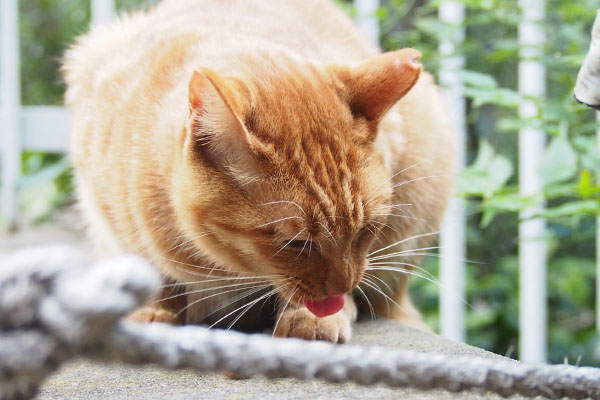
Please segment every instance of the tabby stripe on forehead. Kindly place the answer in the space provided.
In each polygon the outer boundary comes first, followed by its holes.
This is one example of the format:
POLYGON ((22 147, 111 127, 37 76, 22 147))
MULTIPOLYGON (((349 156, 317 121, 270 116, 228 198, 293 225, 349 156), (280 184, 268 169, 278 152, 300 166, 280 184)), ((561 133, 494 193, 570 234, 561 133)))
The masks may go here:
MULTIPOLYGON (((306 140, 302 140, 301 144, 303 151, 301 152, 294 153, 294 161, 297 167, 295 168, 297 181, 307 181, 307 194, 318 200, 317 207, 320 206, 322 215, 332 215, 334 211, 334 208, 329 196, 325 192, 322 187, 319 186, 313 170, 310 166, 314 164, 315 161, 313 157, 310 157, 311 153, 307 146, 306 140), (302 180, 302 176, 306 173, 308 173, 308 181, 306 177, 302 180)), ((314 212, 316 213, 316 208, 314 212)))
POLYGON ((356 158, 356 153, 353 151, 349 151, 347 155, 348 164, 352 166, 349 172, 350 178, 350 191, 352 195, 357 197, 353 203, 354 207, 352 211, 353 211, 353 217, 357 224, 359 224, 365 219, 365 215, 364 204, 362 199, 359 194, 360 192, 359 187, 359 179, 357 175, 350 172, 353 170, 358 170, 358 161, 356 158))

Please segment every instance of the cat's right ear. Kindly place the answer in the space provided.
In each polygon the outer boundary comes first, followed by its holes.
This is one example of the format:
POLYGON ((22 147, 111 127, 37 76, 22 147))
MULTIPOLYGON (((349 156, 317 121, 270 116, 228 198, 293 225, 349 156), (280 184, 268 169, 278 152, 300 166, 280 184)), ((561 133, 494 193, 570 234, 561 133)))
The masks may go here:
POLYGON ((377 124, 387 111, 411 89, 417 81, 423 66, 417 61, 421 54, 416 50, 408 48, 377 55, 364 63, 352 68, 342 68, 337 70, 336 74, 343 84, 343 93, 354 115, 365 119, 371 123, 377 124))
POLYGON ((252 159, 250 147, 251 137, 244 125, 241 116, 243 112, 243 93, 236 87, 235 82, 222 77, 212 70, 206 69, 194 71, 189 83, 189 118, 187 143, 189 148, 199 157, 215 168, 225 168, 233 166, 241 161, 252 159))

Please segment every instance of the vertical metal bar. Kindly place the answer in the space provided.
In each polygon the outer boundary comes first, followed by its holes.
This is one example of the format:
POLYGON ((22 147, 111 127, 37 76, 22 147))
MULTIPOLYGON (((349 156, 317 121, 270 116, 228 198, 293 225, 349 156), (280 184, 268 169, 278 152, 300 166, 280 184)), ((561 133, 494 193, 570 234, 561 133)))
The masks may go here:
POLYGON ((19 137, 19 112, 21 95, 20 82, 19 40, 18 27, 18 0, 1 0, 0 5, 0 27, 1 47, 0 68, 1 123, 0 128, 2 132, 2 213, 6 229, 11 230, 16 228, 18 221, 18 205, 17 186, 21 169, 21 149, 19 137))
POLYGON ((91 15, 92 25, 94 25, 102 23, 107 22, 113 19, 115 15, 115 0, 91 0, 91 15))
MULTIPOLYGON (((465 219, 464 202, 458 198, 453 198, 450 202, 442 227, 440 239, 440 283, 441 288, 440 297, 440 332, 442 336, 453 340, 465 341, 465 273, 464 262, 466 251, 465 219)), ((456 27, 456 34, 442 41, 439 48, 442 58, 440 69, 440 81, 444 101, 449 112, 456 139, 455 145, 457 153, 457 171, 463 169, 466 162, 465 150, 466 144, 466 104, 462 94, 463 84, 458 72, 464 67, 465 60, 464 56, 460 55, 457 49, 464 40, 465 32, 462 26, 465 15, 465 9, 464 4, 454 1, 443 1, 439 8, 439 20, 456 27)))
MULTIPOLYGON (((546 362, 546 313, 546 276, 547 252, 545 240, 546 224, 544 219, 539 218, 531 219, 533 215, 542 210, 544 205, 524 210, 520 215, 522 221, 519 227, 520 301, 519 346, 521 360, 528 362, 546 362)), ((519 25, 520 60, 519 65, 519 92, 525 97, 540 97, 545 95, 546 83, 546 73, 544 65, 538 60, 542 53, 542 47, 545 41, 545 35, 541 24, 545 16, 544 0, 519 0, 522 13, 522 19, 519 25)), ((538 196, 543 190, 543 184, 538 172, 545 146, 545 133, 538 129, 526 127, 519 131, 519 181, 520 191, 523 196, 538 196)), ((524 120, 538 116, 538 109, 534 101, 525 98, 519 106, 520 116, 524 120)))
MULTIPOLYGON (((599 333, 600 331, 600 215, 596 220, 596 328, 599 333)), ((597 130, 597 148, 600 153, 600 127, 597 130)), ((600 123, 600 112, 596 112, 596 119, 597 123, 600 123)))
POLYGON ((357 13, 356 22, 361 31, 366 35, 373 44, 379 46, 379 21, 376 13, 379 6, 379 0, 354 0, 357 13))

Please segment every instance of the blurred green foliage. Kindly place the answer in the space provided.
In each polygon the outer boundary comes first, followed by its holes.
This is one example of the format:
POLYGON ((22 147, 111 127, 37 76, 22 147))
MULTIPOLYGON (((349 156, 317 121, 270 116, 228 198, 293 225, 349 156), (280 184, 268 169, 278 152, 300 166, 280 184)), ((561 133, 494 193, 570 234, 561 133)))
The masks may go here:
MULTIPOLYGON (((528 206, 544 203, 549 207, 543 214, 549 220, 548 320, 550 361, 600 365, 600 349, 594 327, 595 264, 594 259, 595 217, 600 214, 600 157, 594 135, 598 127, 594 113, 573 101, 572 92, 577 72, 589 45, 591 25, 600 0, 547 1, 547 20, 544 25, 548 39, 541 61, 547 66, 548 96, 535 99, 541 110, 537 117, 524 121, 518 117, 517 67, 519 47, 517 33, 520 14, 517 0, 461 0, 467 8, 466 39, 459 51, 466 56, 465 70, 460 73, 466 85, 464 93, 468 100, 468 148, 469 166, 459 178, 456 192, 468 200, 468 258, 480 262, 467 264, 467 320, 468 342, 498 353, 517 357, 518 305, 519 291, 517 253, 518 212, 528 206), (517 191, 517 130, 524 126, 538 127, 549 133, 549 143, 540 171, 545 183, 543 196, 524 198, 517 191)), ((20 19, 23 103, 27 105, 61 105, 64 86, 58 69, 64 49, 89 27, 90 11, 89 1, 20 0, 20 19)), ((384 49, 415 47, 423 52, 422 62, 435 74, 440 64, 438 42, 459 28, 441 23, 436 16, 440 0, 387 0, 378 12, 381 23, 381 42, 384 49)), ((31 152, 23 156, 22 198, 30 219, 37 220, 47 218, 56 207, 69 201, 72 187, 68 164, 62 155, 31 152)), ((413 299, 431 325, 436 327, 438 319, 438 288, 436 283, 412 278, 413 299)), ((116 0, 118 9, 130 11, 153 4, 154 0, 116 0)), ((437 276, 437 259, 432 257, 425 261, 427 269, 437 276)), ((350 1, 336 0, 350 15, 354 12, 350 1)))
MULTIPOLYGON (((548 40, 540 60, 547 66, 547 97, 533 99, 541 110, 535 118, 526 121, 519 118, 518 107, 521 97, 517 91, 519 6, 517 0, 463 0, 467 10, 465 22, 466 40, 458 51, 466 56, 465 69, 462 73, 468 105, 468 168, 460 175, 456 192, 468 200, 468 258, 486 263, 467 263, 467 333, 469 343, 517 358, 519 281, 517 255, 518 212, 533 205, 546 204, 547 210, 541 214, 549 221, 548 316, 550 362, 567 361, 584 365, 600 365, 600 349, 594 323, 595 275, 594 220, 600 213, 600 158, 595 136, 596 128, 595 113, 574 101, 572 93, 577 73, 589 46, 591 26, 600 3, 596 0, 570 2, 547 0, 547 17, 544 27, 548 40), (517 182, 517 131, 524 126, 540 128, 549 134, 548 145, 539 170, 544 183, 544 193, 536 197, 524 197, 519 194, 517 182)), ((415 47, 423 51, 423 61, 430 71, 436 72, 440 66, 439 41, 452 35, 458 27, 445 25, 437 17, 438 0, 392 0, 380 10, 383 48, 415 47)), ((438 317, 437 288, 426 280, 412 279, 413 297, 432 325, 436 326, 438 317)), ((437 260, 431 259, 426 261, 432 270, 437 270, 437 260)))

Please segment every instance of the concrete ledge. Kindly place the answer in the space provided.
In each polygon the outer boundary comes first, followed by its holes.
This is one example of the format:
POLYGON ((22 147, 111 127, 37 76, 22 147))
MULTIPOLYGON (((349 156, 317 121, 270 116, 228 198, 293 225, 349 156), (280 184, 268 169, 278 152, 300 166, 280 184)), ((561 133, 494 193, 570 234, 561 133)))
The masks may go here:
MULTIPOLYGON (((199 399, 390 399, 500 399, 500 396, 487 393, 466 393, 454 394, 439 390, 425 391, 410 389, 392 389, 380 385, 364 387, 353 384, 334 385, 316 381, 302 382, 291 379, 284 379, 271 381, 261 378, 245 380, 233 380, 222 375, 212 374, 202 374, 192 371, 170 371, 155 367, 142 368, 119 365, 102 365, 80 360, 67 365, 58 373, 46 382, 37 398, 38 400, 55 399, 89 399, 93 400, 122 399, 156 399, 160 400, 199 399)), ((379 320, 359 323, 355 325, 352 343, 369 346, 383 346, 449 355, 465 355, 491 359, 505 359, 501 356, 461 343, 452 342, 433 334, 416 330, 391 321, 379 320)), ((83 235, 79 227, 79 220, 71 209, 57 215, 52 224, 25 228, 13 235, 0 235, 0 255, 25 245, 40 244, 59 241, 81 246, 83 235)), ((521 399, 515 396, 510 399, 521 399)))
MULTIPOLYGON (((154 367, 137 368, 119 365, 103 365, 81 361, 70 364, 45 383, 37 400, 58 399, 157 399, 161 400, 198 399, 410 399, 498 399, 502 397, 487 393, 464 393, 454 394, 439 390, 429 391, 422 391, 411 389, 393 389, 382 386, 364 387, 353 384, 334 385, 316 381, 304 382, 291 379, 283 379, 271 381, 261 378, 255 378, 247 380, 234 380, 222 375, 212 374, 202 374, 192 371, 170 371, 154 367)), ((448 341, 434 334, 416 330, 388 320, 378 320, 356 324, 352 343, 370 346, 375 345, 452 355, 462 355, 475 356, 488 359, 505 359, 500 356, 465 344, 448 341)), ((511 399, 518 399, 523 397, 511 397, 511 399)))

